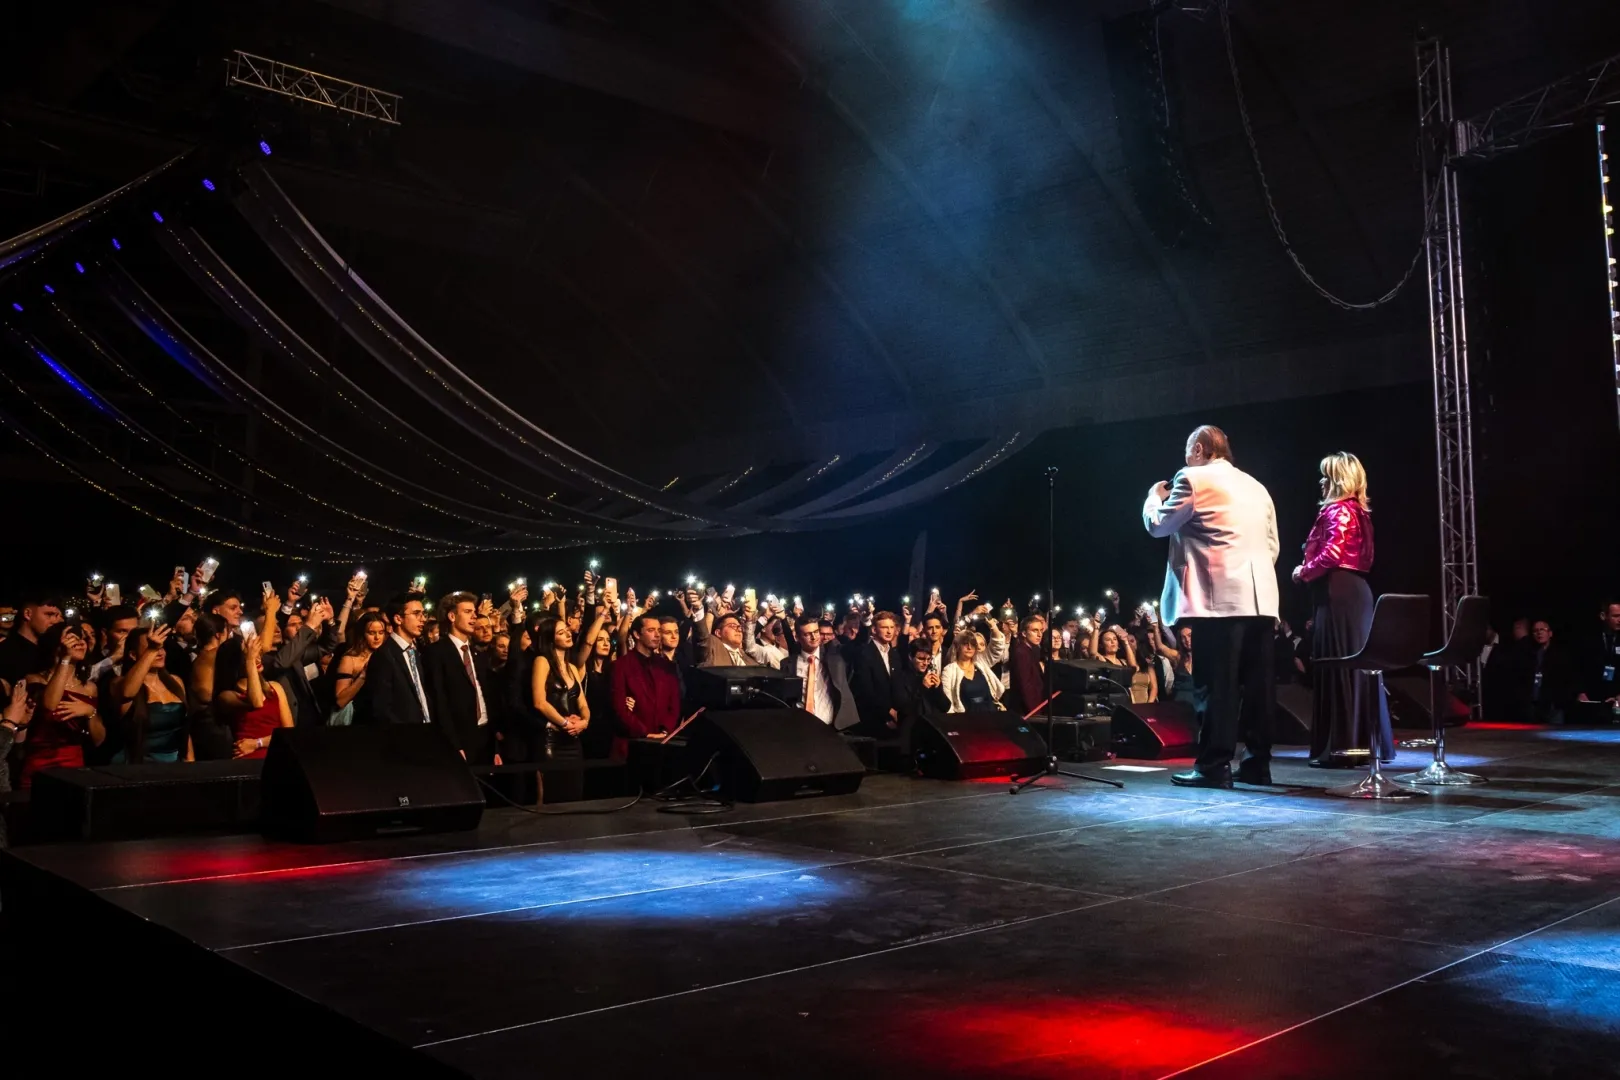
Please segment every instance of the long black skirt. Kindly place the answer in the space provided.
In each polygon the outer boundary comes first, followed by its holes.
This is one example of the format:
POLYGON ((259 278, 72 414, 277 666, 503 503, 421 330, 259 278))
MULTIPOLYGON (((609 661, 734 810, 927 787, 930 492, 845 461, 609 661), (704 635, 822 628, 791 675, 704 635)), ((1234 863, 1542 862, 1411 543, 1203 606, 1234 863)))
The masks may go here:
MULTIPOLYGON (((1347 669, 1314 665, 1312 674, 1313 702, 1311 758, 1317 762, 1332 758, 1335 764, 1356 764, 1345 756, 1350 752, 1368 750, 1369 729, 1377 732, 1380 758, 1392 758, 1394 750, 1389 714, 1382 687, 1371 677, 1359 676, 1347 669)), ((1334 570, 1313 583, 1313 658, 1343 657, 1359 652, 1367 640, 1374 609, 1374 598, 1365 578, 1354 571, 1334 570)))

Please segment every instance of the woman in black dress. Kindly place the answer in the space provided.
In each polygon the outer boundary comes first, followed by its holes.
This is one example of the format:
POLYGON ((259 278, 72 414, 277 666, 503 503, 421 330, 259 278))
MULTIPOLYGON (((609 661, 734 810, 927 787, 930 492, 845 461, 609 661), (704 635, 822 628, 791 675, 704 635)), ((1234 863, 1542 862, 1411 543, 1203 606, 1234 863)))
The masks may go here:
MULTIPOLYGON (((1310 584, 1313 600, 1313 658, 1345 657, 1358 652, 1367 641, 1375 602, 1366 578, 1374 561, 1374 538, 1367 493, 1367 475, 1356 456, 1338 451, 1320 462, 1322 499, 1318 517, 1304 548, 1304 559, 1291 575, 1295 584, 1310 584)), ((1313 666, 1313 709, 1310 765, 1321 768, 1352 767, 1365 761, 1370 728, 1375 731, 1381 760, 1391 760, 1395 754, 1388 710, 1381 686, 1338 666, 1313 666)))
POLYGON ((555 800, 564 800, 581 798, 583 786, 583 754, 580 737, 589 727, 590 709, 584 693, 585 672, 569 659, 573 648, 573 636, 565 621, 553 617, 542 620, 533 630, 531 644, 530 696, 531 718, 542 726, 531 749, 538 760, 548 763, 575 763, 578 767, 561 771, 546 770, 546 784, 555 800))
MULTIPOLYGON (((614 661, 612 654, 613 636, 604 629, 598 633, 587 656, 585 668, 587 715, 606 717, 612 716, 610 691, 614 661)), ((581 739, 584 756, 588 759, 605 759, 611 757, 614 738, 613 726, 608 723, 598 723, 587 728, 581 739)))

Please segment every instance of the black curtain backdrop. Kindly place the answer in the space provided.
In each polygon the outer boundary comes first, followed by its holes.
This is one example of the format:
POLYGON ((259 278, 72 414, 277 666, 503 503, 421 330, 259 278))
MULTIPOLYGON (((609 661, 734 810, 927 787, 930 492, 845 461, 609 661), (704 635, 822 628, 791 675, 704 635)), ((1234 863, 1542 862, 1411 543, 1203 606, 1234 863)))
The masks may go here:
MULTIPOLYGON (((1344 448, 1361 456, 1370 471, 1379 553, 1373 586, 1383 591, 1431 591, 1437 579, 1436 513, 1430 392, 1418 385, 1050 432, 1010 461, 927 505, 857 530, 752 537, 716 542, 657 542, 574 552, 476 556, 370 565, 375 596, 385 596, 419 571, 428 573, 432 597, 457 586, 486 592, 523 573, 535 586, 549 577, 576 582, 592 554, 627 586, 668 590, 692 571, 710 583, 802 594, 808 608, 863 592, 892 605, 906 588, 916 534, 928 533, 926 575, 952 601, 972 587, 993 604, 1009 597, 1021 606, 1046 586, 1046 465, 1059 467, 1056 506, 1058 604, 1097 606, 1104 588, 1116 588, 1127 608, 1160 593, 1165 545, 1146 536, 1139 517, 1148 487, 1178 469, 1186 435, 1197 423, 1214 422, 1229 431, 1238 463, 1268 485, 1276 503, 1283 550, 1280 574, 1292 568, 1315 514, 1317 463, 1323 454, 1344 448)), ((339 590, 350 567, 298 567, 177 536, 89 491, 64 498, 68 488, 18 489, 19 504, 44 510, 32 527, 13 532, 18 557, 0 562, 5 596, 42 581, 62 590, 77 590, 91 569, 120 582, 128 596, 144 581, 162 589, 162 576, 177 563, 193 565, 207 553, 221 558, 220 583, 251 592, 266 577, 283 587, 294 571, 307 569, 317 590, 339 590)), ((1285 612, 1299 622, 1306 606, 1303 593, 1284 585, 1285 612)))
POLYGON ((1563 135, 1470 171, 1463 192, 1468 231, 1476 416, 1480 576, 1500 623, 1517 615, 1552 618, 1557 628, 1585 631, 1606 599, 1620 596, 1613 546, 1620 504, 1620 437, 1609 326, 1595 126, 1584 122, 1563 135))

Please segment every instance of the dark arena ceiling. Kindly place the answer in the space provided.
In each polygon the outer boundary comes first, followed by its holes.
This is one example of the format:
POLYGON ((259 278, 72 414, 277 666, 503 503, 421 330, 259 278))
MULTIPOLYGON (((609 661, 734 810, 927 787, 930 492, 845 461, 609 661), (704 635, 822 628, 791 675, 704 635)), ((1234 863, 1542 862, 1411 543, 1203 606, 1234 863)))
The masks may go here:
MULTIPOLYGON (((97 266, 106 282, 97 300, 58 300, 89 330, 115 306, 131 322, 160 315, 239 376, 348 451, 403 463, 387 443, 281 367, 293 355, 249 346, 196 261, 215 255, 299 337, 298 347, 479 468, 436 459, 419 478, 439 499, 510 487, 485 533, 455 539, 466 548, 627 522, 627 534, 855 521, 978 475, 1052 428, 1420 382, 1430 372, 1422 268, 1390 304, 1352 311, 1319 297, 1290 262, 1271 222, 1242 125, 1218 2, 1049 0, 240 0, 124 3, 25 5, 0 82, 0 234, 12 236, 87 203, 187 151, 185 161, 151 181, 141 211, 169 205, 169 219, 97 266), (478 416, 512 415, 524 423, 477 426, 379 362, 265 246, 263 222, 302 218, 424 342, 489 397, 478 416), (237 48, 404 95, 397 127, 226 87, 223 58, 237 48), (524 463, 525 430, 570 449, 559 492, 524 463), (533 528, 535 499, 559 499, 559 532, 533 528), (225 178, 212 204, 194 186, 200 169, 225 178), (241 152, 263 138, 275 154, 241 152)), ((1412 267, 1422 233, 1413 42, 1423 32, 1451 45, 1457 116, 1468 116, 1620 50, 1620 3, 1484 0, 1232 0, 1230 39, 1278 216, 1299 257, 1328 290, 1358 303, 1380 297, 1412 267)), ((235 457, 295 455, 241 441, 248 408, 201 377, 171 391, 189 421, 229 435, 235 457)), ((42 400, 64 391, 46 372, 7 364, 10 379, 42 400)), ((45 347, 47 331, 19 320, 8 348, 45 347)), ((184 491, 184 471, 153 465, 159 482, 184 491)), ((116 487, 115 471, 85 462, 84 473, 116 487)), ((313 458, 287 470, 333 471, 313 458)))

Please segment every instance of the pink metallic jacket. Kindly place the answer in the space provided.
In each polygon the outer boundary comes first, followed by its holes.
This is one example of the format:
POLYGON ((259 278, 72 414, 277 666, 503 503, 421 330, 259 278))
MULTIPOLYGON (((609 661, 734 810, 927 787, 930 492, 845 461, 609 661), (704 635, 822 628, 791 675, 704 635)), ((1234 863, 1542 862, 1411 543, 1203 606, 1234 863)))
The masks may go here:
POLYGON ((1365 573, 1371 570, 1374 558, 1374 535, 1370 514, 1353 499, 1345 499, 1322 506, 1305 546, 1300 580, 1309 581, 1325 576, 1332 569, 1345 569, 1365 573))

